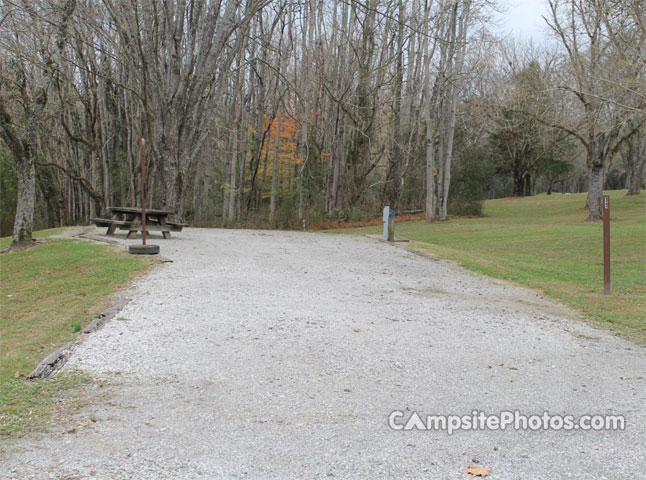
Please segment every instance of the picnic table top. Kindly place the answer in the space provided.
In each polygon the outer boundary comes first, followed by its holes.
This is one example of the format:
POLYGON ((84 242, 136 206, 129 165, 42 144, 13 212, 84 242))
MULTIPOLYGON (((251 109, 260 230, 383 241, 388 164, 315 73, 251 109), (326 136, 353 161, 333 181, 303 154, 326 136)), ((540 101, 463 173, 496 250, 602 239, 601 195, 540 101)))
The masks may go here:
MULTIPOLYGON (((114 213, 141 213, 143 209, 136 207, 122 207, 116 206, 114 207, 108 207, 108 211, 109 210, 114 213)), ((151 215, 166 216, 174 214, 175 212, 165 210, 151 209, 146 208, 146 215, 151 215)))

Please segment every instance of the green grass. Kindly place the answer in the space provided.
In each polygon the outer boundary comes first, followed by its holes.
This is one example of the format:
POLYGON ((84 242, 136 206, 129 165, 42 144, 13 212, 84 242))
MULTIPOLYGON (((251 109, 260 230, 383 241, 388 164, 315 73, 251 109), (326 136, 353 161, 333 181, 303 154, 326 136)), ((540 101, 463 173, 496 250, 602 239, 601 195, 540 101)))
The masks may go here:
POLYGON ((64 373, 50 379, 34 381, 26 381, 22 379, 15 379, 9 380, 0 385, 0 439, 12 436, 19 436, 44 427, 56 417, 69 412, 74 406, 70 394, 79 386, 90 383, 91 379, 87 376, 79 373, 64 373))
MULTIPOLYGON (((0 401, 0 429, 11 429, 7 426, 16 424, 14 412, 18 410, 28 411, 31 404, 69 384, 53 382, 47 383, 27 381, 16 376, 29 373, 43 358, 65 343, 74 340, 80 330, 110 304, 112 294, 126 285, 135 272, 140 272, 150 264, 150 260, 116 251, 110 247, 78 240, 49 238, 46 243, 23 251, 0 254, 0 401)), ((34 233, 36 238, 47 238, 61 229, 56 229, 34 233)), ((0 242, 0 248, 7 247, 11 239, 3 238, 0 242)))
MULTIPOLYGON (((608 192, 611 198, 611 237, 612 295, 603 295, 602 222, 586 223, 585 194, 563 195, 539 195, 535 197, 502 199, 487 201, 484 208, 485 217, 454 220, 429 224, 422 222, 409 222, 396 225, 396 234, 412 241, 414 247, 431 252, 441 258, 453 260, 465 267, 478 272, 540 289, 550 296, 573 306, 591 320, 641 341, 646 340, 646 194, 625 197, 626 190, 608 192)), ((378 226, 352 229, 336 230, 337 233, 380 234, 382 228, 378 226)))
MULTIPOLYGON (((33 232, 33 239, 44 239, 48 238, 53 235, 56 235, 64 231, 69 229, 71 227, 62 227, 58 228, 54 228, 33 232)), ((3 250, 9 247, 12 239, 11 237, 2 237, 0 240, 0 250, 3 250)))

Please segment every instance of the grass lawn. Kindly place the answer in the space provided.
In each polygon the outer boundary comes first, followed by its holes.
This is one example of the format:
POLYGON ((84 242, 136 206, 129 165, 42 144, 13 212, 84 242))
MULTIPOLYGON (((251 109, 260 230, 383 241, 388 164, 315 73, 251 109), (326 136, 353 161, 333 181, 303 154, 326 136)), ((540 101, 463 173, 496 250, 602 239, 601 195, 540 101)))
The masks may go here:
MULTIPOLYGON (((75 385, 76 381, 69 378, 40 381, 26 381, 24 377, 14 378, 21 374, 28 374, 43 358, 63 344, 74 339, 79 331, 111 303, 111 295, 128 283, 134 273, 145 269, 150 263, 149 259, 118 252, 109 247, 78 240, 49 238, 45 244, 22 251, 0 255, 0 436, 22 428, 31 409, 34 419, 45 405, 44 399, 61 389, 75 385)), ((34 232, 35 238, 47 238, 61 229, 34 232)), ((7 248, 10 239, 2 238, 0 248, 7 248)))
MULTIPOLYGON (((626 197, 626 190, 606 192, 611 196, 611 241, 612 295, 603 295, 602 222, 586 223, 585 194, 559 195, 542 195, 526 198, 512 198, 487 201, 484 208, 485 217, 454 220, 429 224, 419 221, 396 224, 396 235, 412 240, 414 248, 428 251, 439 257, 456 261, 462 266, 487 275, 512 281, 542 290, 548 295, 574 307, 593 321, 640 341, 646 341, 646 194, 626 197)), ((337 233, 381 234, 381 226, 336 230, 337 233)))

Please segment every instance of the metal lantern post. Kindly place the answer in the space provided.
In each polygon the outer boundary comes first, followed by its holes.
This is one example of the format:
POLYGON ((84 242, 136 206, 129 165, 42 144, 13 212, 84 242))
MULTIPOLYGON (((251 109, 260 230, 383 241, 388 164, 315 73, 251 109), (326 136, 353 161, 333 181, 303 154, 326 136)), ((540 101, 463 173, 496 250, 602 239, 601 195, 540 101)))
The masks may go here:
POLYGON ((146 224, 146 174, 145 151, 145 139, 141 137, 140 146, 141 176, 140 196, 141 198, 141 219, 142 245, 130 245, 128 249, 130 254, 158 254, 160 250, 159 245, 147 245, 146 240, 147 229, 146 224))
POLYGON ((145 156, 145 139, 141 137, 140 148, 141 170, 141 205, 142 213, 141 217, 142 223, 142 243, 145 247, 146 243, 146 179, 145 156))

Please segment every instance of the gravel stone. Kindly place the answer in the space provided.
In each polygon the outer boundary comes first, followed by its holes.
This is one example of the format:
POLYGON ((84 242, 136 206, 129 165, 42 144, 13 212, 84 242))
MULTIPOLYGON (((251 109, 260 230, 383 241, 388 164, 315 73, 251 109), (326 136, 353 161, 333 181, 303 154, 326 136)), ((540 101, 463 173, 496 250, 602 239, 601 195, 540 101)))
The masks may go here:
MULTIPOLYGON (((87 371, 105 385, 95 400, 79 408, 66 425, 55 425, 48 433, 4 441, 0 448, 0 479, 85 478, 187 479, 406 478, 458 479, 475 458, 497 479, 604 479, 637 478, 646 466, 646 384, 646 349, 579 321, 567 308, 542 298, 537 292, 473 274, 451 264, 421 257, 394 246, 362 237, 294 232, 204 229, 186 229, 167 240, 150 237, 173 262, 157 266, 123 295, 133 299, 115 318, 80 344, 63 369, 87 371), (491 413, 517 409, 526 414, 625 414, 627 429, 622 432, 506 431, 461 431, 454 433, 423 431, 392 431, 386 421, 391 411, 408 409, 423 414, 470 414, 474 409, 491 413)), ((117 236, 121 245, 140 243, 117 236)))

